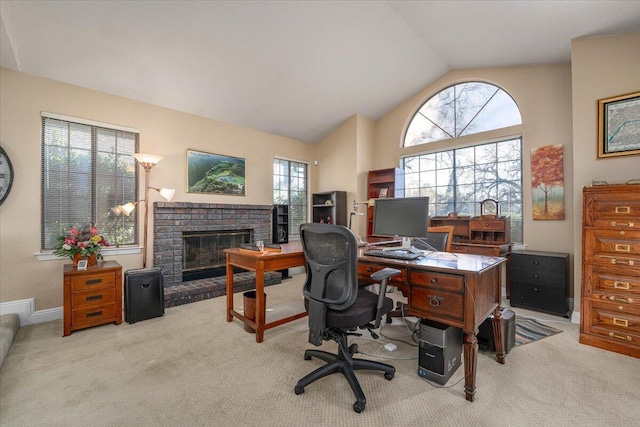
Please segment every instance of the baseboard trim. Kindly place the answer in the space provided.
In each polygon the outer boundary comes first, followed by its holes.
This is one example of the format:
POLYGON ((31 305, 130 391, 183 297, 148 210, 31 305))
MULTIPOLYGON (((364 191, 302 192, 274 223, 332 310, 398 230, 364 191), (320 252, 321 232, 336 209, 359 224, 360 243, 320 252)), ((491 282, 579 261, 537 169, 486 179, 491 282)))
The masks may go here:
POLYGON ((5 314, 16 313, 20 318, 20 325, 23 326, 61 319, 63 318, 63 307, 61 307, 35 311, 35 298, 0 303, 0 314, 5 314))
POLYGON ((571 323, 578 324, 580 323, 580 312, 577 311, 573 311, 571 317, 571 323))

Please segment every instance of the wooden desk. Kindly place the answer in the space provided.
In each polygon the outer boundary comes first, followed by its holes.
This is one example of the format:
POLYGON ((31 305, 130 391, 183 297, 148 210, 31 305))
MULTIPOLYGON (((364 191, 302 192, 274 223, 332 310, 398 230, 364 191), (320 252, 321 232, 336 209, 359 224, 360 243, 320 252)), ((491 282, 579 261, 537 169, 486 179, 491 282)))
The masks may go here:
POLYGON ((306 311, 281 319, 272 322, 266 323, 265 319, 264 272, 281 270, 306 265, 301 245, 298 241, 286 244, 281 244, 281 251, 268 251, 260 252, 237 248, 225 249, 226 259, 226 289, 227 311, 227 322, 231 322, 234 316, 255 330, 256 342, 261 343, 264 338, 264 331, 288 322, 307 316, 306 311), (233 282, 233 267, 237 267, 255 272, 256 279, 256 311, 255 322, 234 310, 233 295, 234 291, 233 282))
POLYGON ((503 364, 505 356, 502 337, 500 308, 501 302, 501 270, 506 262, 506 258, 498 257, 440 252, 412 261, 406 261, 375 257, 364 256, 362 248, 359 253, 358 272, 359 281, 371 282, 370 275, 386 267, 398 268, 402 273, 390 279, 390 285, 397 286, 408 299, 408 315, 433 320, 462 329, 464 334, 465 395, 467 400, 473 401, 476 387, 476 378, 478 343, 476 336, 480 325, 492 312, 494 316, 492 325, 494 334, 497 361, 503 364))

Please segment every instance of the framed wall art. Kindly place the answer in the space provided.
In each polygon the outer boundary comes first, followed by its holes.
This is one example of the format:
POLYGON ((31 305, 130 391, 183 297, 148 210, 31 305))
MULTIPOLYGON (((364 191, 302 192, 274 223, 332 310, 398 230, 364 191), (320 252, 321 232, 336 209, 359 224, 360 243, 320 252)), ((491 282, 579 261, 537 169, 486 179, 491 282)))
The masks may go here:
POLYGON ((563 145, 551 145, 537 148, 531 150, 532 200, 533 220, 565 220, 564 188, 563 159, 563 145))
POLYGON ((630 94, 617 96, 610 98, 598 100, 598 159, 603 158, 640 154, 640 92, 636 92, 630 94))
POLYGON ((378 198, 387 198, 388 194, 389 187, 382 187, 379 189, 379 193, 378 198))
POLYGON ((222 155, 209 153, 188 149, 187 152, 187 193, 194 193, 219 194, 234 195, 245 195, 245 159, 222 155))

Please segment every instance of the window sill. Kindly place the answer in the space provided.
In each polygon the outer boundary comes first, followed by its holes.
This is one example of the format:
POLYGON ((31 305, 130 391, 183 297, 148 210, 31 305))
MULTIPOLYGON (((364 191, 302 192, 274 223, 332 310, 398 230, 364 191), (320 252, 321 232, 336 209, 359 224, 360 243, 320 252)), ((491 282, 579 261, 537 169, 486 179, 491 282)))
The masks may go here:
MULTIPOLYGON (((137 254, 142 252, 142 247, 138 246, 128 246, 126 247, 118 247, 106 248, 101 251, 102 255, 106 256, 125 255, 137 254)), ((57 260, 64 259, 64 257, 60 257, 50 252, 43 252, 37 253, 35 255, 38 261, 44 261, 57 260)))

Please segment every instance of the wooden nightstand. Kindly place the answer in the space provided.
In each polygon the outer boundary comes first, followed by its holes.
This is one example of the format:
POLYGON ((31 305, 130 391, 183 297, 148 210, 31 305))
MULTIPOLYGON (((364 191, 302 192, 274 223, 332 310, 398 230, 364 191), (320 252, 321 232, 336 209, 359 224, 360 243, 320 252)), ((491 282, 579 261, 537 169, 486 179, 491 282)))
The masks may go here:
POLYGON ((99 261, 97 265, 91 266, 84 270, 79 270, 68 263, 64 267, 64 336, 70 335, 72 331, 112 322, 118 324, 122 323, 122 267, 115 261, 99 261))

